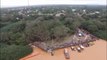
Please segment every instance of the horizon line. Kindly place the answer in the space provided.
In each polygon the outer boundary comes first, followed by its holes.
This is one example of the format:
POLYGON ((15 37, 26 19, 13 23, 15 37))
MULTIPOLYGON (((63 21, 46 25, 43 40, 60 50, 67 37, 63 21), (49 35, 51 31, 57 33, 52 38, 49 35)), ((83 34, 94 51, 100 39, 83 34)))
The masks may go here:
POLYGON ((21 7, 25 7, 38 6, 46 6, 59 5, 84 5, 89 6, 96 5, 97 6, 98 5, 103 6, 107 6, 107 4, 39 4, 37 5, 27 5, 19 6, 15 6, 3 7, 0 8, 14 8, 21 7))

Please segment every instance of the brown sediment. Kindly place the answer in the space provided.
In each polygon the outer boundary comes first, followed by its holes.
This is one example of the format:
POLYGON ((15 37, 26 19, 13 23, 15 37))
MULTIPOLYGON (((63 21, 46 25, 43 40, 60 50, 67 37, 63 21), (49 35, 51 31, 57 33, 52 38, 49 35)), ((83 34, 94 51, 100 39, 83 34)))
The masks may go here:
POLYGON ((51 56, 50 53, 48 53, 40 49, 40 48, 33 48, 34 52, 30 55, 31 57, 28 56, 23 58, 19 60, 23 60, 24 58, 27 58, 27 59, 24 60, 106 60, 106 53, 107 53, 106 51, 107 42, 103 40, 98 40, 94 42, 94 45, 93 46, 87 47, 84 48, 84 50, 80 53, 76 51, 73 51, 69 47, 67 48, 69 50, 69 54, 70 54, 70 59, 66 59, 63 53, 64 49, 59 49, 54 51, 55 53, 54 56, 51 56), (38 52, 39 54, 32 57, 32 54, 37 54, 38 52), (28 59, 27 57, 29 57, 28 59))

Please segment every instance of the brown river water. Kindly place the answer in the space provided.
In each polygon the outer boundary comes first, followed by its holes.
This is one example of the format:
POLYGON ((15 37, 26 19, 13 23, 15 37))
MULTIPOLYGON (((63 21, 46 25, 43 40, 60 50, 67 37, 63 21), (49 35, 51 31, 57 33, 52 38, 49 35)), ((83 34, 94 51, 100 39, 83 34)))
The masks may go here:
POLYGON ((106 57, 106 55, 107 51, 106 53, 107 42, 102 40, 99 40, 94 42, 95 44, 93 46, 87 47, 84 49, 85 50, 80 53, 76 51, 72 51, 70 48, 66 48, 69 50, 70 55, 70 59, 66 59, 63 53, 64 51, 64 49, 60 49, 56 50, 54 56, 51 56, 50 53, 45 52, 42 50, 36 47, 37 48, 33 48, 33 52, 29 55, 25 57, 20 59, 21 60, 107 60, 106 57))

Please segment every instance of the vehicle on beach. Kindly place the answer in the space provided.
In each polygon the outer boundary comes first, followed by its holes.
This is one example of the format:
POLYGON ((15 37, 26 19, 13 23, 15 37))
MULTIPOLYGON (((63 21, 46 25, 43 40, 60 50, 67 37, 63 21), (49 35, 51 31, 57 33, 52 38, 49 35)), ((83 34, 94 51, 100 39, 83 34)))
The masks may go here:
POLYGON ((80 47, 78 47, 80 46, 76 47, 76 49, 79 53, 80 52, 82 51, 80 47))
POLYGON ((75 51, 75 49, 76 51, 75 46, 72 46, 70 47, 72 51, 75 51))
POLYGON ((64 49, 64 54, 66 59, 70 59, 70 55, 67 49, 64 49))
POLYGON ((83 51, 85 47, 83 45, 79 45, 79 46, 83 51))

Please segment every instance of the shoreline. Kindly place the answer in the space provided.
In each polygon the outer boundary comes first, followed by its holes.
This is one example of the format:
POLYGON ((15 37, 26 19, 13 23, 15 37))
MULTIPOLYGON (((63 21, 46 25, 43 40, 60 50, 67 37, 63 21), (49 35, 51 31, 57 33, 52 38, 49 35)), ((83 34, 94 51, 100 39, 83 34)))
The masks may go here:
POLYGON ((47 51, 50 49, 53 51, 54 50, 68 47, 73 46, 81 45, 86 46, 88 43, 93 42, 99 40, 98 38, 90 34, 84 34, 87 36, 79 37, 75 35, 74 34, 72 38, 72 36, 67 39, 68 41, 61 43, 57 44, 56 42, 52 47, 51 45, 49 46, 45 45, 48 43, 42 42, 35 42, 30 45, 32 45, 42 49, 42 50, 47 51), (75 38, 73 37, 76 36, 75 38))
MULTIPOLYGON (((79 53, 80 52, 74 51, 72 51, 68 46, 67 48, 70 54, 70 59, 68 60, 106 60, 106 49, 107 41, 104 41, 100 39, 101 40, 98 40, 94 42, 95 44, 94 45, 89 47, 85 47, 83 51, 79 53)), ((63 53, 64 49, 65 48, 55 50, 55 54, 56 55, 52 56, 48 53, 41 49, 37 47, 35 48, 34 46, 33 51, 30 55, 29 55, 25 57, 20 59, 21 60, 22 60, 30 56, 35 54, 40 53, 39 55, 31 57, 25 60, 45 60, 43 59, 48 60, 66 60, 63 53)))

